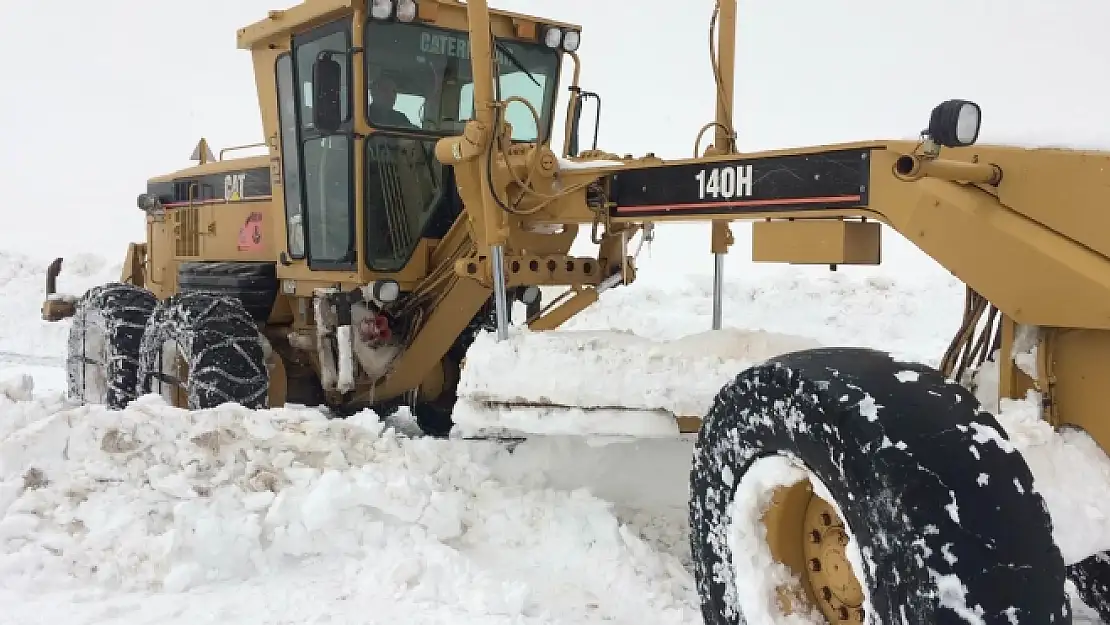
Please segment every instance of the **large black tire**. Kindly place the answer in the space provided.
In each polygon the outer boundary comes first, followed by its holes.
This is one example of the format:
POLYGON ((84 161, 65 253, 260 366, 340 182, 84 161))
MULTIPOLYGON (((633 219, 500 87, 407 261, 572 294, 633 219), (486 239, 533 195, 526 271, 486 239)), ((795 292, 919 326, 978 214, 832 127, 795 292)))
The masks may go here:
POLYGON ((786 354, 743 372, 719 392, 700 432, 691 473, 691 544, 704 621, 711 625, 744 623, 735 593, 732 558, 725 536, 736 485, 759 458, 784 455, 801 464, 829 490, 868 561, 862 582, 872 600, 867 623, 945 625, 1035 623, 1069 624, 1072 617, 1065 586, 1065 564, 1052 536, 1051 520, 1043 499, 1033 490, 1033 478, 1021 455, 1010 447, 1004 431, 967 390, 926 366, 896 361, 885 353, 856 348, 826 348, 786 354), (950 583, 961 581, 967 591, 961 599, 950 583))
POLYGON ((68 397, 81 403, 105 405, 114 409, 124 409, 137 395, 137 379, 140 345, 146 323, 158 299, 149 291, 129 284, 114 282, 89 289, 77 303, 69 331, 66 360, 67 390, 68 397))
POLYGON ((191 292, 201 292, 214 293, 238 298, 254 321, 263 321, 269 318, 278 292, 279 284, 276 274, 276 263, 260 262, 217 262, 205 261, 180 263, 178 270, 179 289, 182 293, 191 292))
POLYGON ((143 338, 140 353, 139 383, 143 393, 162 393, 175 382, 168 379, 175 372, 163 370, 163 348, 170 347, 184 359, 187 372, 184 388, 187 408, 193 410, 210 408, 231 402, 253 409, 265 408, 268 403, 269 382, 263 338, 247 310, 237 298, 202 292, 190 292, 172 296, 159 304, 150 317, 143 338))
POLYGON ((1075 585, 1080 599, 1089 607, 1096 612, 1104 623, 1110 623, 1110 553, 1102 552, 1093 555, 1073 564, 1068 567, 1068 577, 1075 585))

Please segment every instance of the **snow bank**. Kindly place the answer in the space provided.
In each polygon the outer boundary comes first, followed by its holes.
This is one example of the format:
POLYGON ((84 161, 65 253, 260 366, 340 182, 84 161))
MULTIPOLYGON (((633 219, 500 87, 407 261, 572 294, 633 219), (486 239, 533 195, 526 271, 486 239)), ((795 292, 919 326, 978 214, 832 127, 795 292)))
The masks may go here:
POLYGON ((1032 392, 1025 400, 1003 400, 997 417, 1014 444, 1022 453, 1035 478, 1035 486, 1046 501, 1054 523, 1054 537, 1068 563, 1074 563, 1098 551, 1110 550, 1110 458, 1086 432, 1071 429, 1057 432, 1041 418, 1039 397, 1032 392))
POLYGON ((515 619, 673 623, 698 623, 693 582, 677 557, 656 548, 616 516, 610 504, 582 490, 547 489, 541 469, 511 458, 495 445, 401 438, 368 411, 347 420, 328 420, 316 410, 291 408, 254 412, 230 407, 193 413, 168 407, 156 396, 146 396, 124 411, 66 407, 55 400, 16 401, 0 395, 0 588, 23 592, 52 592, 77 583, 130 591, 184 592, 218 582, 270 579, 323 567, 332 587, 385 600, 431 604, 457 617, 492 615, 515 619))
MULTIPOLYGON (((65 378, 46 368, 60 368, 64 360, 66 336, 70 324, 69 320, 51 323, 42 320, 40 310, 45 292, 46 270, 51 259, 36 258, 0 251, 0 291, 5 295, 0 300, 0 378, 34 369, 39 379, 50 380, 52 388, 61 389, 65 378)), ((87 254, 77 254, 65 257, 58 280, 58 292, 79 296, 92 286, 119 279, 121 265, 109 263, 99 256, 87 254)))

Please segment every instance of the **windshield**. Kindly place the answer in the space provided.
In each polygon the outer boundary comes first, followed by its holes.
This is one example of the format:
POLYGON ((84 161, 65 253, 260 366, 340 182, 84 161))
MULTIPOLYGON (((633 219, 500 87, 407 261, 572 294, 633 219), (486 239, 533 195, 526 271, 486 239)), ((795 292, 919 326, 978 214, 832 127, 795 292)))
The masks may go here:
MULTIPOLYGON (((461 134, 464 125, 473 115, 473 85, 468 34, 417 24, 372 21, 367 24, 365 40, 369 123, 379 128, 416 130, 439 134, 461 134)), ((498 40, 504 51, 494 49, 498 60, 500 99, 517 96, 527 100, 540 116, 541 128, 537 128, 529 108, 518 102, 513 102, 506 108, 506 121, 513 126, 512 140, 534 142, 550 128, 559 69, 559 53, 536 43, 525 43, 509 40, 498 40), (527 71, 521 71, 514 59, 527 71)))

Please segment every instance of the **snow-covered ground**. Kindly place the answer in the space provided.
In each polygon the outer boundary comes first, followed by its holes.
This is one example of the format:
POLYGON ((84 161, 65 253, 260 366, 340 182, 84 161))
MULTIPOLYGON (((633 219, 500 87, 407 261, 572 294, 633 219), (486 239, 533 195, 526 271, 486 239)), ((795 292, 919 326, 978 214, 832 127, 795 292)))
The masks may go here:
MULTIPOLYGON (((691 445, 689 437, 619 441, 555 436, 532 439, 510 451, 490 442, 409 439, 384 425, 369 410, 344 423, 307 409, 181 411, 149 396, 121 413, 64 404, 59 366, 67 323, 49 324, 36 319, 45 260, 9 255, 2 258, 0 318, 0 597, 0 622, 65 622, 382 623, 700 623, 687 546, 686 497, 691 445)), ((483 335, 471 353, 464 385, 468 393, 576 402, 702 410, 720 384, 746 366, 783 351, 821 344, 895 345, 902 356, 935 363, 960 312, 961 290, 941 273, 902 281, 886 268, 822 272, 807 268, 757 268, 754 277, 738 276, 726 294, 726 331, 706 332, 709 287, 697 273, 675 281, 648 281, 615 292, 556 334, 515 333, 507 344, 483 335)), ((1091 548, 1110 548, 1105 490, 1090 475, 1110 476, 1110 461, 1087 437, 1053 433, 1026 402, 1010 402, 1000 418, 1029 461, 1057 521, 1056 536, 1067 558, 1091 548)), ((117 275, 116 262, 86 255, 66 263, 61 289, 74 292, 117 275)), ((1091 614, 1077 602, 1081 622, 1091 614)))
MULTIPOLYGON (((313 410, 183 412, 148 397, 122 413, 65 405, 61 367, 67 324, 38 320, 46 264, 58 253, 67 256, 59 287, 73 294, 118 276, 124 243, 144 235, 133 199, 149 176, 181 167, 202 134, 218 148, 260 140, 250 59, 234 49, 233 30, 291 2, 195 0, 189 3, 75 3, 58 13, 29 2, 8 4, 0 24, 0 54, 16 60, 41 47, 42 32, 65 41, 131 24, 128 38, 99 38, 75 59, 67 50, 51 63, 11 63, 7 75, 17 96, 0 101, 4 128, 0 256, 0 623, 298 624, 303 623, 700 623, 687 548, 686 500, 691 440, 671 437, 659 413, 623 414, 569 424, 595 435, 632 430, 653 436, 632 442, 556 436, 533 438, 511 451, 486 442, 412 440, 384 428, 369 411, 345 422, 327 422, 313 410), (205 88, 151 95, 183 74, 205 76, 205 88), (60 126, 23 120, 64 119, 60 126)), ((1091 77, 1110 63, 1110 39, 1101 36, 1110 11, 1104 0, 1006 3, 1005 13, 986 0, 942 0, 914 5, 877 0, 842 3, 740 1, 736 115, 743 150, 917 134, 935 103, 956 96, 984 104, 983 140, 1038 145, 1110 146, 1110 89, 1091 77), (967 63, 970 49, 1005 62, 967 63), (906 63, 908 45, 928 62, 906 63)), ((704 226, 667 225, 641 257, 639 282, 607 293, 599 304, 549 336, 518 332, 504 345, 483 336, 470 354, 463 382, 471 400, 504 397, 701 412, 721 382, 768 355, 814 344, 874 346, 926 364, 936 364, 960 320, 962 285, 894 234, 885 234, 884 267, 827 269, 751 265, 747 228, 740 227, 726 267, 725 331, 711 333, 709 230, 704 226)), ((695 132, 712 117, 713 91, 705 42, 711 1, 674 12, 675 2, 646 0, 636 10, 594 0, 502 0, 498 6, 584 24, 582 85, 605 96, 599 147, 622 153, 688 157, 695 132)), ((1080 433, 1053 434, 1030 402, 1007 402, 999 418, 1031 466, 1053 514, 1057 540, 1067 556, 1110 546, 1108 482, 1107 456, 1080 433)), ((515 425, 558 432, 540 413, 517 411, 515 425)), ((484 425, 489 415, 464 402, 469 425, 484 425)), ((1079 603, 1076 622, 1099 622, 1079 603)))

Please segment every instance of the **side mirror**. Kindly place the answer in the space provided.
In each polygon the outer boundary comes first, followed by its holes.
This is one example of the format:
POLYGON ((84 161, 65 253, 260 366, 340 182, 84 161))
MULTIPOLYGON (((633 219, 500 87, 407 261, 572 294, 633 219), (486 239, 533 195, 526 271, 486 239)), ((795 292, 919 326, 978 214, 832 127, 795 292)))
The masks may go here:
POLYGON ((344 73, 342 64, 333 58, 334 53, 324 51, 318 56, 313 65, 312 75, 313 87, 313 123, 316 128, 325 132, 335 132, 343 122, 342 97, 342 90, 344 73))
POLYGON ((596 105, 592 149, 596 150, 600 125, 601 103, 601 98, 599 94, 582 90, 578 91, 577 105, 573 113, 570 132, 570 143, 568 151, 569 156, 577 156, 579 152, 581 127, 580 126, 583 103, 588 99, 596 99, 596 105))

